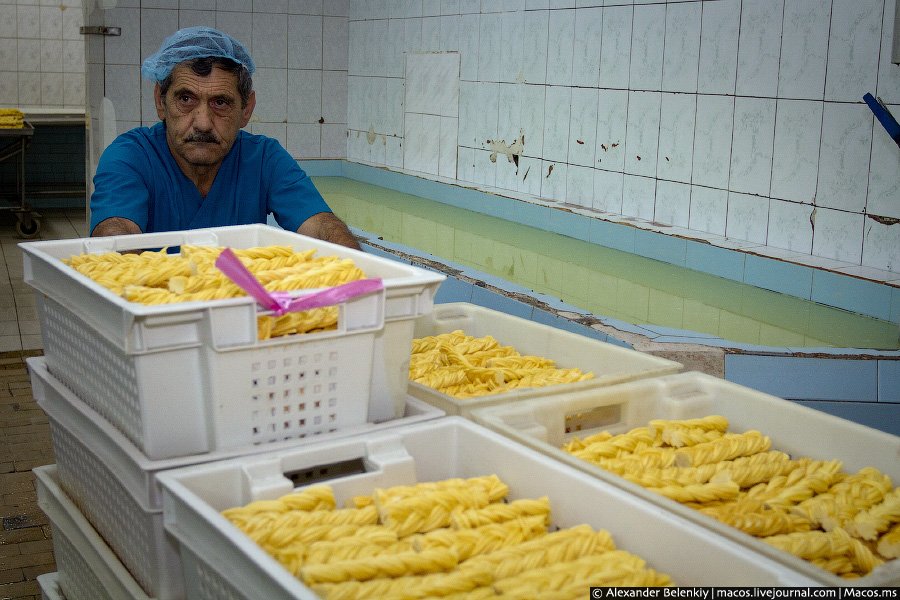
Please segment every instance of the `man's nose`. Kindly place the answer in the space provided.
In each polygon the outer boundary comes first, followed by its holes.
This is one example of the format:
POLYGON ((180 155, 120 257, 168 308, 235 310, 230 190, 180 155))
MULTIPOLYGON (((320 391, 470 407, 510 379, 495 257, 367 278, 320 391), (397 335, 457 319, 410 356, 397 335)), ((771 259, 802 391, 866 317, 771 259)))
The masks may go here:
POLYGON ((197 130, 204 131, 208 131, 212 129, 212 120, 209 106, 205 103, 200 102, 194 111, 193 116, 193 127, 197 130))

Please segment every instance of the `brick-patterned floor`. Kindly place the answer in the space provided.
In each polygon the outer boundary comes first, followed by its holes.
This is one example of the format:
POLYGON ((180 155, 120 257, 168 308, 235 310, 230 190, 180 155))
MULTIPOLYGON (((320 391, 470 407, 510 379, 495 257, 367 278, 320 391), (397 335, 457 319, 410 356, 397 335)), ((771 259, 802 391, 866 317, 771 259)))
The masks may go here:
POLYGON ((36 578, 41 574, 56 571, 52 547, 51 530, 48 520, 37 504, 35 483, 32 468, 54 462, 47 418, 34 401, 25 359, 43 354, 40 350, 0 352, 0 516, 2 523, 0 530, 0 600, 40 600, 41 594, 36 578))

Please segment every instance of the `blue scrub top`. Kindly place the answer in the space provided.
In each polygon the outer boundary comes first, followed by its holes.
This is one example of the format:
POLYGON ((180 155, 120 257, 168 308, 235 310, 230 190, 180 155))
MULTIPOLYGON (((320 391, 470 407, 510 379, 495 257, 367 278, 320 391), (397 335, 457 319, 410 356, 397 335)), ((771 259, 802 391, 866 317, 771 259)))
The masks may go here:
POLYGON ((266 222, 268 213, 272 213, 280 226, 294 232, 308 218, 319 212, 332 212, 311 180, 282 146, 274 139, 241 131, 219 169, 208 195, 203 199, 197 188, 179 168, 167 145, 164 123, 159 123, 151 127, 138 127, 121 135, 102 153, 94 179, 95 189, 91 198, 91 232, 97 224, 110 217, 123 217, 136 223, 144 233, 266 222))

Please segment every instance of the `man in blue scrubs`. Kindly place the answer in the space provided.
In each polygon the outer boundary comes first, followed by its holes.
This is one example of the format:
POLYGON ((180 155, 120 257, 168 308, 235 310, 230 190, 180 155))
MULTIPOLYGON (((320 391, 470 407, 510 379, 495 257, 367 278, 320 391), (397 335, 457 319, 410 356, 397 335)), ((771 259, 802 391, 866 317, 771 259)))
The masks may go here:
POLYGON ((101 236, 168 231, 265 222, 270 212, 284 229, 358 249, 358 244, 344 222, 333 214, 305 172, 276 140, 242 131, 251 118, 256 102, 251 76, 256 67, 243 45, 228 35, 208 27, 192 27, 175 32, 142 66, 142 75, 156 83, 154 94, 156 109, 161 122, 153 126, 135 128, 119 136, 101 155, 94 181, 95 189, 91 198, 91 236, 101 236))

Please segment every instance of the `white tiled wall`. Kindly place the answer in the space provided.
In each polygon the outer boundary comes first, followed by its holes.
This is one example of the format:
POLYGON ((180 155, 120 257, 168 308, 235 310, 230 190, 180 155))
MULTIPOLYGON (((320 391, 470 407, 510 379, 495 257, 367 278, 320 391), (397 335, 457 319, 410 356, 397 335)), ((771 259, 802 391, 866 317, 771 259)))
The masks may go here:
POLYGON ((85 101, 85 63, 84 42, 79 31, 82 21, 81 0, 0 0, 0 106, 21 108, 25 110, 37 108, 83 108, 85 101))
POLYGON ((574 205, 889 271, 900 272, 900 224, 890 224, 900 217, 900 151, 861 100, 866 91, 877 95, 900 117, 900 66, 889 64, 892 25, 897 0, 578 0, 550 2, 546 0, 351 0, 349 6, 348 158, 433 173, 433 164, 446 164, 446 139, 406 139, 404 134, 425 127, 437 135, 443 101, 458 95, 457 179, 574 205), (407 61, 436 52, 459 53, 458 79, 444 72, 425 89, 409 87, 407 61), (526 141, 517 167, 505 160, 490 161, 490 140, 514 141, 522 132, 526 141))
MULTIPOLYGON (((258 104, 247 130, 276 138, 296 158, 341 158, 346 157, 348 88, 347 74, 349 41, 347 0, 107 0, 98 4, 113 8, 85 10, 86 23, 122 28, 121 37, 88 37, 88 107, 92 115, 103 115, 114 120, 114 126, 107 128, 113 135, 139 125, 151 125, 158 121, 153 98, 153 84, 140 78, 140 66, 143 60, 158 49, 164 39, 182 27, 200 25, 216 27, 232 35, 246 45, 258 68, 253 78, 258 104), (111 109, 104 111, 102 105, 104 98, 111 109)), ((91 124, 93 137, 102 139, 96 144, 97 157, 109 140, 102 135, 103 126, 96 122, 91 124)))

